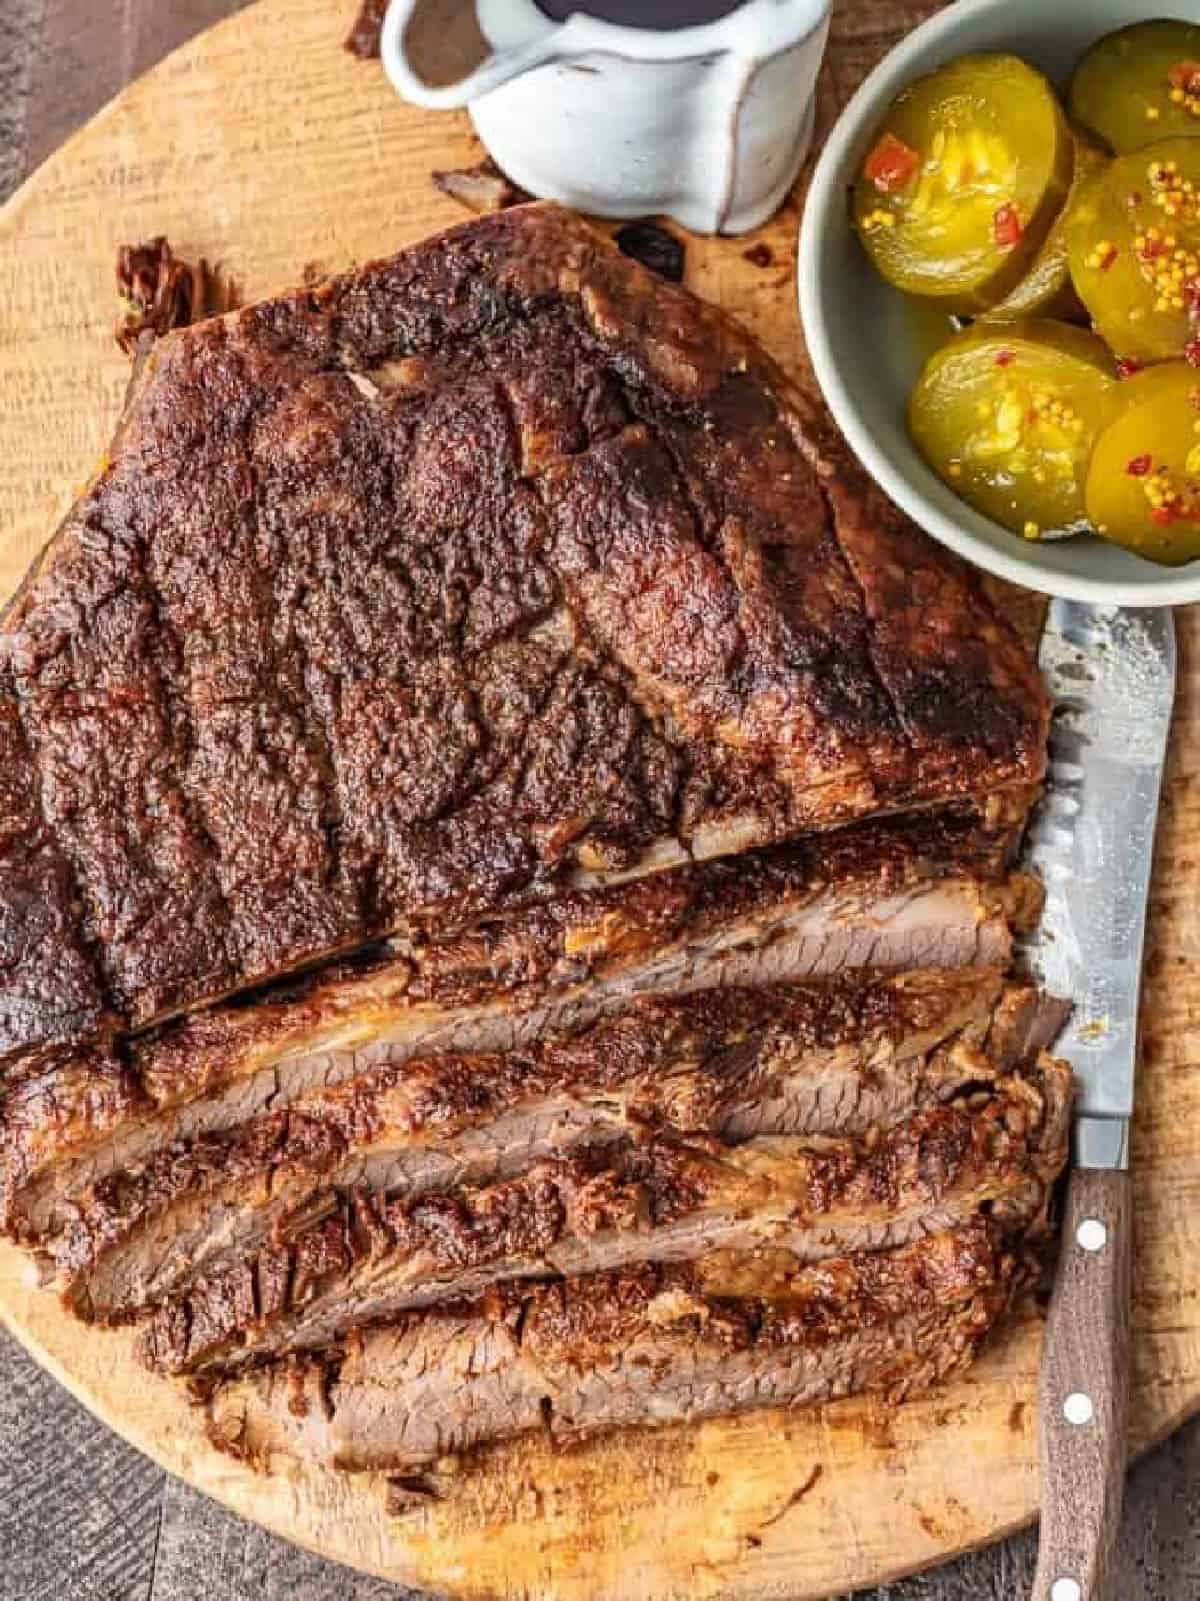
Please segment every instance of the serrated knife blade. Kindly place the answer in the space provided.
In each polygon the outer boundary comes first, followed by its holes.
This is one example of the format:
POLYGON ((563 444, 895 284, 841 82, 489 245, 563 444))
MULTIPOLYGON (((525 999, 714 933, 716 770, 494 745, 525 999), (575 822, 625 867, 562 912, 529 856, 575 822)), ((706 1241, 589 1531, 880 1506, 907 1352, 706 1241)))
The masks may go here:
POLYGON ((1123 1495, 1132 1350, 1131 1322, 1134 1203, 1129 1161, 1129 1131, 1134 1102, 1139 1002, 1153 851, 1175 688, 1175 635, 1169 610, 1139 611, 1054 600, 1038 656, 1053 702, 1047 787, 1028 834, 1027 858, 1042 876, 1047 896, 1040 926, 1024 948, 1027 963, 1046 989, 1071 1001, 1074 1012, 1054 1048, 1076 1073, 1074 1164, 1063 1199, 1061 1249, 1045 1329, 1039 1391, 1042 1520, 1033 1601, 1117 1601, 1114 1555, 1123 1495))
POLYGON ((1054 1050, 1070 1061, 1077 1077, 1075 1160, 1083 1167, 1127 1167, 1128 1129, 1133 1107, 1144 934, 1162 779, 1175 692, 1176 660, 1174 625, 1170 609, 1132 610, 1059 599, 1052 601, 1038 656, 1053 704, 1047 786, 1028 833, 1026 857, 1044 881, 1046 900, 1040 924, 1024 945, 1025 962, 1046 990, 1071 1001, 1074 1010, 1054 1050))

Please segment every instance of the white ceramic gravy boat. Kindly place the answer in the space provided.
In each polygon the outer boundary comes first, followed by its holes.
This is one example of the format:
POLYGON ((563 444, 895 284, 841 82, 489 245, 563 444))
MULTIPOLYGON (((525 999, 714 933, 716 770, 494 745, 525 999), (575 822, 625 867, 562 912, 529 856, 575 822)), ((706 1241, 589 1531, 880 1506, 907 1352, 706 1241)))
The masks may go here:
POLYGON ((813 119, 813 94, 828 27, 829 0, 748 0, 730 14, 706 25, 669 29, 621 26, 577 13, 558 23, 526 0, 392 0, 382 31, 382 63, 402 97, 431 108, 467 106, 487 149, 512 180, 530 192, 600 215, 628 218, 664 212, 699 233, 741 233, 763 222, 780 204, 806 155, 813 119))

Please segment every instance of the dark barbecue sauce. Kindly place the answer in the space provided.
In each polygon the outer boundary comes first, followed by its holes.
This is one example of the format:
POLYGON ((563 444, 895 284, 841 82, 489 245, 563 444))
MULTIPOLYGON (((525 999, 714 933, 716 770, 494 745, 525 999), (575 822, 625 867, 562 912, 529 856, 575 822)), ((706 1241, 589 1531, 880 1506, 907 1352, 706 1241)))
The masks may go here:
POLYGON ((536 0, 539 7, 547 16, 560 21, 577 12, 614 24, 656 30, 669 30, 712 23, 738 9, 743 0, 536 0))

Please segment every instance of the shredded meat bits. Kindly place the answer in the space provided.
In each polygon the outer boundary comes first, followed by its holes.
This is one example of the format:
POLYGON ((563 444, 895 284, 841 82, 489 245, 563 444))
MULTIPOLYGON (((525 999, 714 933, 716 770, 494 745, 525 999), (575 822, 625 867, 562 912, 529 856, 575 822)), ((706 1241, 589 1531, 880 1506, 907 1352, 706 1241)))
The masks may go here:
POLYGON ((122 245, 118 251, 116 275, 124 312, 114 332, 118 343, 125 353, 132 356, 142 333, 149 331, 157 338, 175 328, 184 327, 208 313, 210 274, 205 260, 194 266, 175 256, 165 236, 158 236, 140 245, 122 245))
POLYGON ((345 40, 345 49, 361 59, 379 58, 381 33, 388 0, 363 0, 360 10, 350 33, 345 40))

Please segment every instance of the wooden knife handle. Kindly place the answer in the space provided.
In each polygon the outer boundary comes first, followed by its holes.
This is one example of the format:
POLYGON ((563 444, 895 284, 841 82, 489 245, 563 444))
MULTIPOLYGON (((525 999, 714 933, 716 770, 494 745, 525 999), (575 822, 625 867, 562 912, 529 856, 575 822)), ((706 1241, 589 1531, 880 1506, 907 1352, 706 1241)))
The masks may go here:
POLYGON ((1047 1323, 1040 1382, 1041 1534, 1033 1601, 1111 1601, 1115 1594, 1114 1558, 1124 1490, 1131 1355, 1132 1204, 1130 1174, 1121 1171, 1076 1169, 1069 1180, 1061 1259, 1047 1323))

